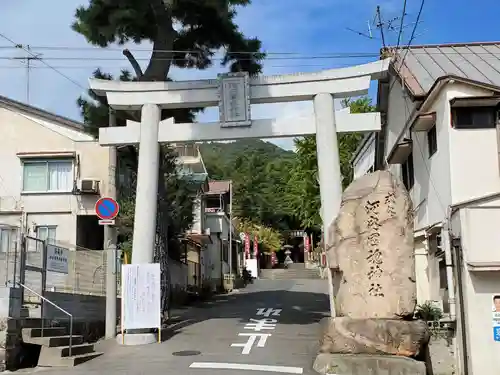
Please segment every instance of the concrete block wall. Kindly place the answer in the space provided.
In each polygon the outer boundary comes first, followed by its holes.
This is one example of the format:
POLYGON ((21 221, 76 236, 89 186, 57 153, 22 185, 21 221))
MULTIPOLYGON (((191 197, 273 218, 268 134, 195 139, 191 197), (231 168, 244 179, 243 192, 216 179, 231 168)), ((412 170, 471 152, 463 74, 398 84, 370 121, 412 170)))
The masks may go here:
POLYGON ((453 375, 457 374, 456 351, 456 335, 454 330, 448 329, 444 329, 442 330, 432 330, 432 335, 430 343, 430 352, 433 371, 434 375, 453 375))

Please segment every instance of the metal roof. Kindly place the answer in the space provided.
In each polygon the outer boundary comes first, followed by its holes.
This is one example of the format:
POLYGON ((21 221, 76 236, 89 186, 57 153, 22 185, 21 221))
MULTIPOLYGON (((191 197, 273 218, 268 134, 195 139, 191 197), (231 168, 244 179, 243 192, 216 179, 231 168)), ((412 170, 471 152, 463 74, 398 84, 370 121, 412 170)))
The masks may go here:
POLYGON ((422 96, 427 94, 437 79, 451 75, 486 84, 500 87, 500 42, 450 44, 442 45, 424 45, 395 49, 388 48, 389 52, 393 54, 394 58, 393 66, 415 96, 422 96))

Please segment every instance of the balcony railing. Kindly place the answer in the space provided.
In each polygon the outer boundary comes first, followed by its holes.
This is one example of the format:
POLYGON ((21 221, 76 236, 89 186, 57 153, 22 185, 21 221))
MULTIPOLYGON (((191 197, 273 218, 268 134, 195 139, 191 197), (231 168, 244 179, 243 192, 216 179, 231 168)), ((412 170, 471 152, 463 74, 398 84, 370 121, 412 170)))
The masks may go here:
POLYGON ((175 149, 179 157, 189 157, 198 158, 200 155, 198 146, 194 144, 180 144, 175 146, 175 149))

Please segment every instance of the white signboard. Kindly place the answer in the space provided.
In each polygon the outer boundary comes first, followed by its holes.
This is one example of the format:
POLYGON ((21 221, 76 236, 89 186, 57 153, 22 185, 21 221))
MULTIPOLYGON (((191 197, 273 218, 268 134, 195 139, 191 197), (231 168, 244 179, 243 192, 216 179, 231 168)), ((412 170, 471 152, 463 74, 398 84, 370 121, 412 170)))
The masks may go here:
POLYGON ((55 272, 64 274, 68 274, 69 254, 69 250, 65 248, 61 247, 55 245, 47 244, 47 265, 46 270, 51 272, 55 272))
POLYGON ((246 259, 245 262, 246 268, 253 278, 258 278, 258 264, 257 259, 246 259))
POLYGON ((240 72, 236 73, 219 74, 219 120, 222 127, 250 126, 251 124, 250 93, 249 76, 247 72, 240 72))
POLYGON ((161 290, 160 286, 161 278, 160 263, 153 264, 140 264, 122 265, 122 313, 123 329, 140 329, 161 327, 161 290))

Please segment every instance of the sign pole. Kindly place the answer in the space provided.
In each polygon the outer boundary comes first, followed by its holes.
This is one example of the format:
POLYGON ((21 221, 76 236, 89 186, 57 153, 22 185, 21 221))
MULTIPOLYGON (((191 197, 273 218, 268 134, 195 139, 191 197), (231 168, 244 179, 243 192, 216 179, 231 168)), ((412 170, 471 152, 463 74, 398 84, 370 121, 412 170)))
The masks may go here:
MULTIPOLYGON (((122 345, 124 345, 125 341, 124 321, 124 302, 123 283, 123 276, 122 278, 122 283, 121 281, 122 286, 121 297, 121 306, 120 321, 121 331, 122 341, 122 345)), ((123 265, 121 274, 123 275, 123 265)))
POLYGON ((116 231, 114 227, 115 219, 119 211, 119 204, 112 196, 116 195, 115 179, 116 163, 116 150, 110 152, 110 156, 108 192, 111 197, 105 197, 101 198, 96 202, 95 209, 96 215, 100 218, 99 225, 105 225, 104 234, 104 247, 106 259, 106 313, 105 336, 108 339, 116 337, 117 314, 116 315, 117 291, 117 276, 116 231))

